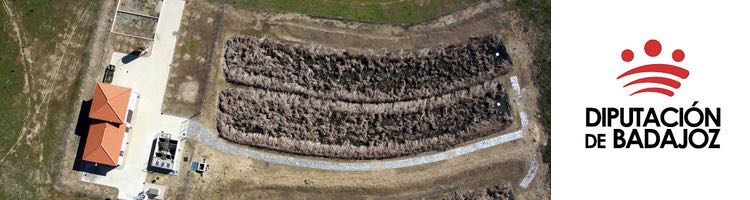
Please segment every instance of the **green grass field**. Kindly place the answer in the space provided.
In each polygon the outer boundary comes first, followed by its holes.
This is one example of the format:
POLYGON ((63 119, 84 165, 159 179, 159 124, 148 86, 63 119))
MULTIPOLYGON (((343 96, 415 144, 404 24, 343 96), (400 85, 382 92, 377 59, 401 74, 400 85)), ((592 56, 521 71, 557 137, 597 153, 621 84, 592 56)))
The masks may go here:
MULTIPOLYGON (((33 75, 33 79, 28 80, 31 85, 40 80, 48 81, 42 72, 44 68, 49 66, 48 56, 58 53, 58 43, 64 39, 62 33, 71 31, 70 27, 80 15, 80 11, 85 8, 92 10, 88 14, 94 17, 99 6, 98 0, 67 1, 43 0, 6 0, 15 16, 23 38, 26 51, 30 54, 29 59, 33 61, 25 71, 18 45, 8 14, 5 9, 0 9, 0 94, 0 130, 0 156, 5 156, 18 139, 26 117, 38 104, 47 115, 46 122, 43 126, 35 127, 36 123, 32 121, 30 127, 36 128, 30 145, 23 136, 19 143, 0 165, 4 169, 0 176, 0 199, 83 199, 82 194, 64 194, 52 188, 60 166, 61 150, 63 134, 62 128, 69 122, 73 114, 77 112, 72 105, 78 87, 67 82, 64 91, 56 91, 58 95, 43 106, 38 86, 29 88, 30 93, 22 94, 25 75, 33 75), (39 98, 27 98, 35 95, 39 98)), ((61 77, 75 77, 79 75, 80 64, 84 59, 82 47, 67 48, 67 54, 62 65, 61 77)), ((79 25, 74 38, 83 38, 72 42, 86 41, 93 30, 93 17, 88 17, 79 25)))
POLYGON ((339 19, 369 22, 389 24, 396 24, 407 25, 417 23, 453 12, 469 6, 481 0, 314 0, 210 0, 208 1, 245 8, 267 10, 279 12, 287 12, 298 13, 320 17, 327 17, 339 19))
MULTIPOLYGON (((1 82, 0 91, 4 95, 0 95, 0 101, 4 102, 0 106, 0 152, 7 152, 11 145, 15 142, 22 125, 22 117, 33 102, 23 102, 19 100, 20 95, 23 85, 23 77, 26 72, 22 64, 16 40, 12 38, 15 34, 8 20, 8 16, 4 9, 0 9, 0 30, 3 30, 0 34, 0 57, 0 78, 1 82)), ((22 31, 26 34, 30 34, 33 38, 45 40, 55 38, 60 31, 62 18, 52 16, 62 14, 55 12, 58 7, 70 6, 66 3, 54 3, 50 0, 31 0, 29 1, 12 1, 12 4, 15 9, 15 15, 21 19, 22 31)), ((55 43, 51 43, 44 46, 54 47, 55 43)))
POLYGON ((0 17, 3 21, 0 24, 0 51, 0 76, 0 93, 4 95, 0 95, 0 107, 0 152, 5 153, 15 141, 18 133, 21 129, 22 125, 20 114, 25 113, 26 104, 20 101, 15 97, 19 96, 22 90, 24 69, 21 64, 16 41, 11 38, 12 28, 8 23, 7 16, 4 9, 0 9, 0 17))
MULTIPOLYGON (((21 101, 21 93, 23 88, 24 74, 26 73, 22 65, 18 47, 11 34, 15 34, 8 20, 8 15, 4 9, 0 9, 0 17, 2 17, 0 40, 0 79, 2 82, 0 101, 5 102, 0 105, 0 156, 4 156, 16 141, 23 125, 23 118, 26 114, 30 103, 21 101)), ((0 199, 12 199, 12 197, 30 197, 32 194, 30 184, 20 178, 22 175, 20 170, 5 170, 3 175, 2 182, 8 182, 8 178, 21 180, 13 180, 13 187, 8 187, 11 185, 1 184, 3 187, 0 193, 0 199), (24 191, 27 193, 13 194, 19 191, 24 191)), ((14 162, 9 159, 7 162, 14 162)), ((2 166, 7 166, 4 162, 2 166)))

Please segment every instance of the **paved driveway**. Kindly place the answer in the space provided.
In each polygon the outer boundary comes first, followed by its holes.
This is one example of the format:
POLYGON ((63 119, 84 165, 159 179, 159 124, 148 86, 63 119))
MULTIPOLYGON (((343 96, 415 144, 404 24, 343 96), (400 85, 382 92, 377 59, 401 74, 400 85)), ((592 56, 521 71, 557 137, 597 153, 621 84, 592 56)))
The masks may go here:
POLYGON ((169 66, 172 60, 183 10, 186 1, 180 0, 165 0, 157 27, 155 40, 151 49, 151 55, 147 57, 140 57, 125 65, 121 61, 126 54, 122 53, 113 53, 111 63, 117 67, 113 80, 113 84, 132 88, 135 93, 140 93, 140 100, 133 118, 133 127, 124 156, 124 161, 122 165, 108 172, 106 176, 87 174, 81 178, 84 181, 118 188, 118 199, 135 199, 143 190, 147 173, 146 169, 152 142, 156 134, 163 131, 178 136, 180 123, 185 119, 161 114, 161 109, 169 72, 169 66))

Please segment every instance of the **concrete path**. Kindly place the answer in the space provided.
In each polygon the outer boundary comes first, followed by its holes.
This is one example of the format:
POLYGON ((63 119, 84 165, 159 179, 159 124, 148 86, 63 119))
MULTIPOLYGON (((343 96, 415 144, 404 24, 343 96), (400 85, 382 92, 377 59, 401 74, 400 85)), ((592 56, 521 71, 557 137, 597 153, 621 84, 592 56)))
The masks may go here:
MULTIPOLYGON (((402 168, 431 163, 444 160, 449 159, 519 139, 524 137, 523 129, 528 123, 527 115, 524 111, 520 111, 519 115, 521 127, 516 131, 497 136, 460 147, 446 151, 433 154, 407 158, 381 161, 342 162, 308 159, 263 152, 229 142, 219 137, 211 131, 207 130, 200 124, 191 120, 186 120, 182 123, 181 127, 182 132, 190 138, 198 141, 218 150, 229 154, 261 160, 274 163, 309 168, 340 171, 361 171, 402 168)), ((532 156, 531 166, 527 174, 521 184, 525 189, 533 178, 537 168, 536 157, 532 156)), ((516 76, 511 76, 512 89, 517 93, 517 99, 521 101, 521 87, 518 83, 516 76)))
POLYGON ((524 134, 522 129, 494 137, 450 150, 433 154, 408 158, 380 161, 358 162, 338 162, 308 159, 263 152, 231 143, 219 137, 207 130, 201 125, 191 120, 186 120, 183 125, 185 132, 187 132, 189 138, 196 140, 218 150, 229 154, 261 160, 274 163, 309 168, 340 171, 362 171, 399 168, 415 166, 449 159, 518 139, 523 138, 524 134))

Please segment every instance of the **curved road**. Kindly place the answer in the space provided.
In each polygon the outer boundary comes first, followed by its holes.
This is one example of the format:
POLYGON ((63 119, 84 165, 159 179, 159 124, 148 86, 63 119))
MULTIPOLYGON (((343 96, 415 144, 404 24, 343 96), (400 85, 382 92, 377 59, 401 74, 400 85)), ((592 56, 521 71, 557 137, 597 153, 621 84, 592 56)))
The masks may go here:
MULTIPOLYGON (((252 158, 269 162, 300 167, 340 171, 363 171, 383 169, 393 169, 414 166, 445 160, 504 143, 522 138, 524 135, 522 129, 480 141, 467 145, 453 149, 433 154, 400 159, 380 161, 344 162, 336 162, 320 160, 316 160, 268 153, 244 147, 237 146, 232 143, 218 137, 193 120, 186 120, 182 125, 182 129, 183 133, 187 132, 188 137, 201 142, 213 148, 223 152, 235 155, 252 158)), ((525 117, 525 112, 521 114, 525 117)))

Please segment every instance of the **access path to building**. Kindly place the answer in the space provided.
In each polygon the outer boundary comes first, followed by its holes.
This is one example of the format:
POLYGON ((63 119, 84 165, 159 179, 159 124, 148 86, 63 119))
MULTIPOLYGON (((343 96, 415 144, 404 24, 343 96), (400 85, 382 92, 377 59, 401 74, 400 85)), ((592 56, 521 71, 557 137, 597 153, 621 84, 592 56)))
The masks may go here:
MULTIPOLYGON (((164 0, 156 30, 155 37, 150 56, 140 57, 126 64, 121 61, 128 54, 120 53, 114 53, 110 64, 115 65, 116 69, 113 79, 113 84, 131 88, 140 95, 140 101, 137 106, 132 123, 133 128, 125 151, 123 163, 118 167, 110 171, 104 177, 92 174, 86 174, 81 178, 84 181, 118 188, 118 199, 138 199, 144 190, 148 164, 153 140, 157 134, 163 132, 175 135, 179 134, 180 124, 184 119, 174 116, 162 115, 161 109, 171 63, 173 56, 185 2, 184 0, 164 0)), ((179 170, 179 165, 174 167, 179 170)))

